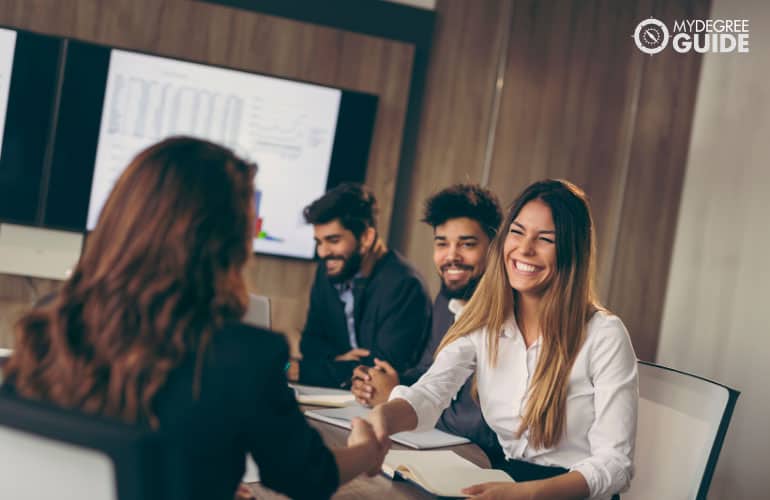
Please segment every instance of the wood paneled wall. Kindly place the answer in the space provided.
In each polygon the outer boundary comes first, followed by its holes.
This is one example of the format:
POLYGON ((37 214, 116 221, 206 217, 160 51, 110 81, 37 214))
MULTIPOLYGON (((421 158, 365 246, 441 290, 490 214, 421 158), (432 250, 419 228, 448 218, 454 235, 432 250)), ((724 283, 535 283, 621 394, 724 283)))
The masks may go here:
MULTIPOLYGON (((438 1, 437 7, 438 25, 432 53, 418 151, 410 192, 397 201, 410 212, 401 249, 423 270, 432 269, 429 230, 418 222, 422 200, 436 190, 455 182, 482 182, 485 156, 491 156, 488 187, 497 193, 506 206, 529 183, 547 177, 567 178, 584 188, 590 197, 598 235, 598 285, 603 301, 627 323, 639 358, 651 360, 655 357, 661 315, 699 73, 700 57, 667 51, 652 57, 641 54, 630 38, 638 21, 653 15, 669 23, 675 19, 708 17, 709 0, 630 1, 598 0, 503 0, 495 2, 438 1), (497 84, 501 84, 498 114, 493 113, 493 97, 497 84), (494 65, 498 57, 504 57, 505 67, 498 75, 494 65)), ((438 281, 430 271, 432 288, 437 291, 438 281)))
MULTIPOLYGON (((654 361, 656 357, 669 272, 691 134, 702 57, 690 55, 686 57, 672 51, 665 51, 652 58, 645 57, 631 146, 619 224, 615 235, 616 245, 607 303, 621 315, 631 331, 637 354, 642 359, 654 361)), ((693 0, 678 2, 657 1, 651 15, 667 22, 677 19, 705 19, 709 17, 710 0, 693 0)))
POLYGON ((482 174, 482 167, 493 102, 498 54, 508 26, 500 21, 500 11, 510 8, 510 0, 499 2, 452 1, 440 3, 433 45, 430 57, 414 165, 411 170, 399 174, 409 177, 407 191, 399 194, 397 204, 402 227, 394 227, 389 240, 415 262, 436 292, 439 282, 432 263, 432 233, 429 227, 421 222, 424 198, 454 182, 478 182, 482 174))
MULTIPOLYGON (((590 2, 540 2, 531 0, 515 2, 500 113, 495 138, 489 185, 506 201, 510 201, 529 184, 542 178, 565 178, 581 186, 590 195, 598 236, 598 263, 611 261, 614 240, 609 236, 615 227, 621 201, 619 195, 624 180, 642 57, 628 37, 637 21, 637 13, 627 3, 609 0, 590 2)), ((599 284, 606 282, 601 274, 599 284)))
MULTIPOLYGON (((639 53, 630 37, 639 20, 652 16, 665 20, 708 17, 709 0, 439 0, 414 165, 403 172, 395 205, 397 225, 390 229, 390 241, 421 269, 435 292, 438 286, 431 259, 430 229, 419 222, 424 198, 454 182, 481 182, 484 178, 506 205, 528 183, 544 177, 563 177, 583 186, 591 200, 598 232, 599 290, 604 301, 626 321, 640 359, 654 359, 699 73, 700 57, 667 51, 652 57, 639 53)), ((406 44, 216 6, 178 0, 70 0, 0 0, 0 23, 36 30, 371 92, 381 97, 367 180, 382 202, 380 233, 388 233, 413 52, 406 44)), ((261 257, 252 260, 247 273, 251 289, 273 297, 275 327, 294 333, 303 323, 312 264, 261 257)))
MULTIPOLYGON (((367 183, 376 194, 380 208, 380 227, 382 234, 388 234, 404 124, 414 48, 408 44, 220 6, 181 0, 0 0, 0 24, 29 30, 237 68, 375 94, 380 98, 367 174, 367 183)), ((313 268, 313 263, 257 255, 251 261, 246 272, 250 290, 273 298, 273 326, 295 337, 303 323, 313 268)), ((12 322, 18 311, 35 298, 21 287, 26 281, 0 275, 0 308, 4 323, 12 322)), ((7 331, 0 331, 0 345, 7 341, 7 331)))

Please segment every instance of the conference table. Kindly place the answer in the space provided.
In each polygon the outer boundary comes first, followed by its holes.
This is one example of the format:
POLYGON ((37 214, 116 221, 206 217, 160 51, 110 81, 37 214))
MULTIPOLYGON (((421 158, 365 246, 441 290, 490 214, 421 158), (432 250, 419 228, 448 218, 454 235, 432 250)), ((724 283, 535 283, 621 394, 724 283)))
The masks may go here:
MULTIPOLYGON (((373 477, 363 475, 344 485, 331 497, 335 500, 370 499, 406 500, 411 499, 431 499, 435 497, 409 482, 399 480, 394 481, 381 474, 373 477)), ((308 419, 309 424, 318 430, 327 446, 334 448, 345 446, 349 431, 345 429, 312 419, 308 419)), ((489 460, 481 449, 472 443, 456 446, 441 448, 454 451, 464 458, 484 468, 490 467, 489 460)), ((256 483, 248 484, 258 500, 272 500, 285 499, 286 497, 267 489, 256 483)), ((410 449, 399 444, 393 443, 392 449, 410 449)), ((298 470, 297 479, 301 481, 302 472, 298 470)), ((303 411, 317 407, 302 407, 303 411)))

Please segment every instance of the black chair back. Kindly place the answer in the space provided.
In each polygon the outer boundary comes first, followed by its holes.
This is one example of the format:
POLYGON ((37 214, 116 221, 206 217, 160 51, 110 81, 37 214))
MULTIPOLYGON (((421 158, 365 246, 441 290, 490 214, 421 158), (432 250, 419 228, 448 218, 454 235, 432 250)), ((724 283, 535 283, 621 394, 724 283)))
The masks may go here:
MULTIPOLYGON (((6 390, 0 390, 0 441, 4 439, 16 446, 15 450, 0 442, 0 455, 5 457, 21 474, 24 467, 30 468, 29 454, 30 444, 41 441, 47 447, 60 445, 63 450, 93 450, 92 456, 106 455, 112 463, 114 486, 118 500, 181 500, 187 498, 187 477, 180 455, 168 446, 161 434, 110 420, 61 409, 47 404, 21 399, 6 390), (14 459, 15 453, 23 458, 18 461, 14 459)), ((35 490, 36 484, 0 484, 0 498, 22 498, 20 488, 35 490)), ((46 477, 42 471, 38 471, 38 476, 46 477)), ((51 461, 50 455, 44 458, 51 461)))

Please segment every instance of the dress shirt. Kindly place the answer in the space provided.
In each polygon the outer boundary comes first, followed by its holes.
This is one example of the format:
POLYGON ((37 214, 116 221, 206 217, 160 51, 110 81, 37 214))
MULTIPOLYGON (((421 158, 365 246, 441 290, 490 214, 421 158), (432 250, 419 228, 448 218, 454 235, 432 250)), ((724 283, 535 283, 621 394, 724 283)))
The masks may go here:
MULTIPOLYGON (((452 313, 454 318, 455 323, 457 319, 467 303, 468 302, 457 299, 454 298, 449 300, 447 309, 452 313)), ((454 395, 452 399, 453 401, 457 401, 459 397, 462 392, 462 386, 460 390, 454 395)))
POLYGON ((351 348, 352 349, 359 348, 356 337, 355 325, 354 308, 355 298, 353 292, 353 281, 350 280, 345 282, 336 284, 334 285, 338 292, 340 299, 344 305, 344 312, 347 326, 348 336, 351 348))
POLYGON ((585 341, 573 364, 568 387, 566 410, 566 432, 553 448, 540 449, 529 446, 528 431, 517 437, 531 377, 534 373, 541 347, 540 338, 528 348, 513 316, 505 322, 499 339, 497 365, 493 367, 490 362, 486 327, 456 340, 442 350, 427 373, 411 387, 399 386, 392 391, 390 399, 401 398, 410 403, 418 417, 417 431, 432 428, 457 391, 471 374, 476 370, 480 406, 485 420, 496 434, 506 457, 548 466, 558 466, 579 472, 584 476, 589 487, 591 499, 605 499, 628 488, 633 472, 633 458, 637 419, 638 397, 637 361, 626 329, 618 317, 597 311, 588 322, 585 341))
POLYGON ((459 299, 454 298, 449 300, 448 307, 450 311, 454 316, 455 322, 464 308, 467 302, 459 299))

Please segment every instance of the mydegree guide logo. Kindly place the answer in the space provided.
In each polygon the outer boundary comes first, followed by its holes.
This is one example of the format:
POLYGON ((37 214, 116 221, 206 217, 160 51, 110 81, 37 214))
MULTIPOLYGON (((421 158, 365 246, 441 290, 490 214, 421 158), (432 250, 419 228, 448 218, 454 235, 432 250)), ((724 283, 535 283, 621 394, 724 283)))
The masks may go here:
POLYGON ((674 51, 684 54, 693 51, 700 53, 749 53, 750 24, 748 19, 740 19, 676 20, 671 29, 662 21, 651 17, 638 23, 632 37, 638 49, 646 54, 653 55, 662 52, 670 44, 674 51))

